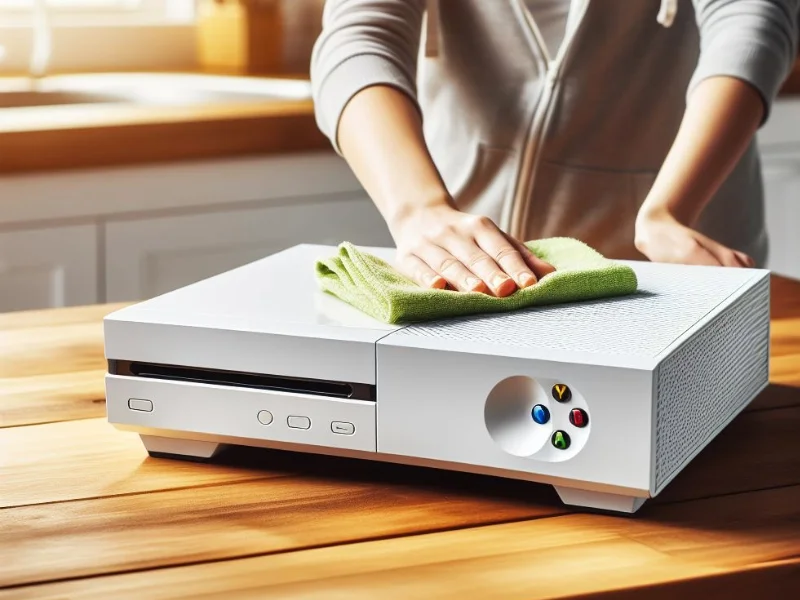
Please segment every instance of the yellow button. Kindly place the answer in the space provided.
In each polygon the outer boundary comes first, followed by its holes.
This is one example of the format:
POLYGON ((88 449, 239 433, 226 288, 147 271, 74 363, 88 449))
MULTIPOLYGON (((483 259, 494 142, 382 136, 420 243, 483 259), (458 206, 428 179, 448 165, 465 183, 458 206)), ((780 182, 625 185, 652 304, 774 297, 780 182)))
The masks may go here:
POLYGON ((571 391, 567 385, 558 383, 554 385, 552 389, 552 395, 554 399, 560 402, 568 402, 571 398, 571 391))

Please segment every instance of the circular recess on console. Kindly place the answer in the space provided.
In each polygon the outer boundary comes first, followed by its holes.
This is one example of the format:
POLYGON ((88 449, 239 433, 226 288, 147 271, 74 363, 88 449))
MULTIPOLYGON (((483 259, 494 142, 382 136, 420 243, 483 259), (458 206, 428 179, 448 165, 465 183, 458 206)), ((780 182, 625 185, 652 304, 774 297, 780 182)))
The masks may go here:
POLYGON ((266 410, 262 410, 257 413, 257 418, 259 422, 263 425, 270 425, 273 420, 273 416, 271 412, 266 410))
POLYGON ((549 440, 552 434, 552 424, 548 407, 550 402, 547 392, 534 379, 524 376, 513 376, 499 382, 491 391, 486 402, 484 416, 487 429, 493 440, 505 451, 515 456, 526 457, 538 452, 549 440), (535 413, 544 416, 541 409, 534 412, 534 406, 540 406, 547 410, 547 420, 540 424, 534 416, 535 413))

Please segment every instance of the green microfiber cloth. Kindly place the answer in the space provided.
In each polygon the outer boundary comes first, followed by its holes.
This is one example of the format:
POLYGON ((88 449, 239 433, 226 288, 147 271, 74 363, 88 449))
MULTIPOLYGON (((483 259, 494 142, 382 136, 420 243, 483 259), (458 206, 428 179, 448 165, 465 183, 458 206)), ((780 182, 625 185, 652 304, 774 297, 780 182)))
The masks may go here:
POLYGON ((556 271, 547 275, 530 287, 521 289, 506 297, 500 298, 483 293, 424 288, 404 276, 383 260, 359 249, 349 242, 340 243, 337 255, 316 262, 316 276, 321 289, 339 298, 382 322, 388 323, 419 322, 473 314, 504 312, 539 305, 578 301, 632 294, 637 290, 638 281, 634 272, 630 267, 611 261, 580 241, 569 238, 549 238, 525 243, 534 254, 555 267, 556 271))

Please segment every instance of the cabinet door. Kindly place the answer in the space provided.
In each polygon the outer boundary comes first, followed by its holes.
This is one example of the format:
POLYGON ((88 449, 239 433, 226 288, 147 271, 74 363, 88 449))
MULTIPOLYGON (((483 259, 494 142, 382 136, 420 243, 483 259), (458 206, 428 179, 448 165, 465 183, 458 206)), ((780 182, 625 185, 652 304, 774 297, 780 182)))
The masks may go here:
POLYGON ((95 225, 86 225, 54 228, 0 232, 0 311, 30 310, 89 304, 98 302, 97 277, 98 264, 97 249, 97 231, 95 225))
POLYGON ((250 262, 300 243, 337 244, 345 240, 358 244, 382 246, 392 245, 392 239, 384 222, 374 205, 365 197, 347 200, 324 199, 263 208, 196 214, 186 216, 115 222, 108 223, 106 233, 106 268, 107 300, 111 302, 140 300, 152 297, 250 262))
POLYGON ((793 153, 779 154, 766 153, 762 158, 764 176, 766 221, 770 240, 770 252, 768 268, 777 273, 791 277, 800 278, 800 237, 797 233, 800 222, 800 148, 793 153))

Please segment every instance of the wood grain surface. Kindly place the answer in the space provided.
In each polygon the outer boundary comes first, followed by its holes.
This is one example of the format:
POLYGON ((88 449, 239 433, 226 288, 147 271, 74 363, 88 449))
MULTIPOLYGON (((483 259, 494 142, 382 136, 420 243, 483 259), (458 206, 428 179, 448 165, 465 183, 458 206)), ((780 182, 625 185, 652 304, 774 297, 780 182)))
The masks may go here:
POLYGON ((103 377, 106 367, 104 356, 102 317, 126 305, 121 303, 96 306, 37 311, 28 311, 0 314, 0 427, 99 417, 105 415, 105 397, 103 377))
POLYGON ((122 304, 0 315, 0 598, 460 598, 756 598, 800 592, 800 283, 775 277, 772 296, 772 384, 657 497, 633 517, 581 513, 563 506, 550 487, 435 470, 236 447, 211 465, 149 458, 135 435, 117 431, 104 420, 102 317, 122 304))
POLYGON ((554 598, 592 596, 625 590, 637 598, 675 598, 679 590, 689 592, 691 598, 702 597, 696 592, 713 591, 709 598, 761 598, 773 592, 787 598, 800 577, 797 547, 800 523, 796 520, 798 487, 735 495, 727 495, 685 504, 648 509, 647 514, 634 519, 576 514, 334 546, 162 570, 46 585, 19 590, 8 598, 63 598, 75 593, 82 598, 171 598, 184 594, 188 597, 285 598, 554 598))

